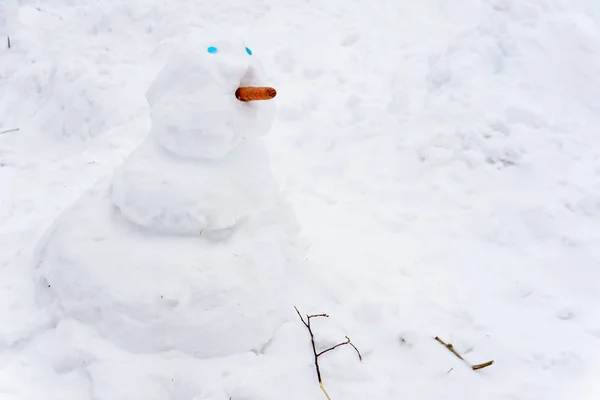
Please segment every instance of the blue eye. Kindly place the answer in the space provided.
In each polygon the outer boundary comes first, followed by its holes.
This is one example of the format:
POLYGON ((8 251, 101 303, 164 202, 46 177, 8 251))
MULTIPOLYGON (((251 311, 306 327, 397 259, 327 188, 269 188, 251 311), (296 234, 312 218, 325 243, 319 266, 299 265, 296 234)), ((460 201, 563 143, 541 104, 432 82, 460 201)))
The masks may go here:
POLYGON ((248 55, 252 55, 252 51, 247 47, 245 47, 245 49, 248 55))
POLYGON ((211 47, 208 47, 207 51, 212 54, 216 53, 217 52, 217 48, 213 46, 209 46, 211 47))

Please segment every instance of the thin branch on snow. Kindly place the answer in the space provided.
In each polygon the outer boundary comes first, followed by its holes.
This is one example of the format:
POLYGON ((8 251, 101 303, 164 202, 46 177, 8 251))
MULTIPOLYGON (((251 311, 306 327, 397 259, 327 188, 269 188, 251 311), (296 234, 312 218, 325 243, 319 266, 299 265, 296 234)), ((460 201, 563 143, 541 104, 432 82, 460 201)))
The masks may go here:
POLYGON ((356 351, 360 361, 362 361, 362 356, 357 348, 351 342, 350 338, 347 336, 345 336, 347 340, 332 347, 322 351, 317 354, 317 357, 329 351, 333 350, 338 347, 345 345, 351 345, 355 350, 356 351))
POLYGON ((304 318, 296 307, 294 307, 299 317, 309 332, 311 339, 312 348, 314 357, 314 361, 319 385, 328 400, 332 400, 323 385, 320 369, 318 362, 318 358, 322 355, 330 351, 342 346, 347 345, 351 345, 354 349, 359 357, 359 361, 362 361, 362 356, 359 351, 354 344, 353 344, 348 336, 345 336, 347 340, 344 342, 335 345, 320 352, 317 352, 315 343, 314 336, 311 326, 311 318, 323 317, 327 318, 330 316, 326 314, 320 314, 306 315, 306 321, 304 318))
POLYGON ((443 341, 443 340, 436 336, 435 339, 443 345, 456 356, 463 361, 467 362, 466 361, 459 353, 457 353, 452 344, 448 344, 443 341))
POLYGON ((492 360, 484 363, 473 365, 472 364, 472 369, 474 370, 478 370, 484 368, 485 368, 493 364, 495 362, 492 360))
POLYGON ((488 367, 494 363, 494 360, 490 361, 480 364, 471 365, 468 361, 467 361, 456 351, 451 343, 446 343, 440 338, 436 336, 434 339, 443 345, 458 358, 463 361, 473 369, 471 370, 477 370, 488 367))
POLYGON ((3 131, 0 131, 0 135, 3 134, 13 132, 19 131, 21 129, 19 128, 14 128, 16 129, 11 129, 3 131))
POLYGON ((9 50, 11 47, 11 45, 10 36, 7 36, 7 41, 9 50))

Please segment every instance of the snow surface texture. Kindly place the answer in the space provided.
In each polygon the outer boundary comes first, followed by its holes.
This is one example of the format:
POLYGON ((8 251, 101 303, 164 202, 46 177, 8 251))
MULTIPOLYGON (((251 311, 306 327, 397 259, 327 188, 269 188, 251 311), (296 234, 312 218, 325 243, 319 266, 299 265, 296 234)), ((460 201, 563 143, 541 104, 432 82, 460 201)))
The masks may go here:
POLYGON ((131 351, 152 352, 175 349, 201 357, 213 357, 253 350, 257 351, 271 339, 275 330, 284 320, 291 303, 282 297, 286 287, 286 273, 293 261, 292 245, 297 233, 296 222, 280 195, 270 170, 268 154, 256 137, 266 134, 272 121, 274 102, 243 103, 235 98, 235 89, 241 86, 260 86, 257 57, 248 55, 243 44, 208 38, 203 35, 196 40, 186 40, 169 60, 147 94, 151 108, 151 134, 118 169, 113 179, 104 179, 61 215, 42 240, 34 259, 41 306, 49 304, 56 318, 71 317, 95 327, 105 336, 131 351), (206 50, 212 44, 218 44, 218 54, 209 54, 206 50))
POLYGON ((323 380, 333 400, 396 399, 584 400, 600 398, 600 294, 598 290, 600 249, 600 114, 600 4, 595 0, 329 1, 205 1, 83 2, 57 1, 21 2, 19 25, 10 52, 0 46, 0 131, 21 127, 21 131, 0 135, 0 396, 9 400, 226 400, 325 399, 316 382, 308 334, 293 311, 268 345, 258 351, 211 359, 199 359, 180 352, 135 353, 116 345, 88 324, 69 318, 54 321, 36 305, 31 255, 43 231, 101 177, 110 175, 148 135, 151 117, 144 94, 170 55, 173 45, 189 28, 216 24, 248 31, 244 38, 265 66, 267 83, 277 89, 277 115, 270 133, 265 138, 275 178, 292 204, 310 248, 302 270, 310 284, 299 283, 288 296, 303 313, 327 312, 332 317, 314 322, 317 344, 321 349, 350 337, 365 357, 360 364, 349 346, 325 354, 321 361, 323 380), (102 90, 89 97, 92 108, 66 108, 61 120, 77 121, 62 134, 42 122, 52 120, 51 110, 86 100, 76 85, 55 85, 50 73, 57 64, 65 72, 74 58, 80 63, 81 76, 102 90), (438 334, 473 363, 495 359, 495 364, 476 373, 432 339, 438 334), (89 119, 97 122, 94 136, 83 136, 89 119))
POLYGON ((0 36, 6 36, 10 35, 14 32, 15 26, 17 22, 18 16, 18 0, 0 0, 0 36))

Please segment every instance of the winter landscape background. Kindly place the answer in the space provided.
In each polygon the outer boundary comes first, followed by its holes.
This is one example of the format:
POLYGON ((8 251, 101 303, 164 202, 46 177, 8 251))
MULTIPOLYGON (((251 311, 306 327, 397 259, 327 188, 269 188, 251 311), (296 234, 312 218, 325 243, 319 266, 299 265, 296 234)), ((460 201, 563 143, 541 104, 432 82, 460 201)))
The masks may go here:
POLYGON ((593 0, 470 0, 284 1, 42 0, 21 2, 10 51, 0 42, 0 128, 0 141, 0 400, 225 400, 324 399, 316 380, 308 333, 295 313, 293 304, 304 313, 328 313, 331 318, 314 322, 318 345, 324 349, 349 336, 365 358, 360 363, 348 345, 329 353, 320 360, 324 383, 332 399, 598 399, 600 395, 600 129, 600 4, 593 0), (271 168, 298 218, 307 253, 302 273, 312 285, 299 284, 288 320, 263 350, 216 359, 197 359, 181 353, 134 354, 116 346, 84 324, 70 320, 52 321, 35 302, 31 266, 34 248, 49 225, 99 179, 112 173, 148 134, 149 118, 145 92, 166 60, 170 48, 191 28, 209 27, 214 24, 242 32, 265 67, 270 84, 277 89, 277 118, 265 141, 271 157, 271 168), (475 372, 435 341, 435 335, 451 343, 471 364, 494 360, 493 366, 475 372))

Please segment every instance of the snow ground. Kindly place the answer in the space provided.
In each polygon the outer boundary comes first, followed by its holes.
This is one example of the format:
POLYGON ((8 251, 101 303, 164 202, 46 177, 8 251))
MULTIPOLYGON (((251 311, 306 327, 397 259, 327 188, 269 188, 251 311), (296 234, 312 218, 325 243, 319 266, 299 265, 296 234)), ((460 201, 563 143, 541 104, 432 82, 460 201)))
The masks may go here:
POLYGON ((600 6, 592 0, 335 1, 179 1, 153 0, 130 2, 106 1, 21 1, 20 20, 11 51, 0 50, 0 132, 17 127, 21 130, 0 135, 0 400, 65 400, 320 399, 307 332, 293 312, 265 351, 203 361, 179 353, 133 354, 118 348, 84 325, 66 320, 54 325, 34 303, 30 265, 33 248, 49 224, 99 178, 111 173, 147 134, 149 120, 144 95, 174 41, 190 26, 225 24, 244 29, 278 92, 278 117, 267 139, 273 170, 296 212, 309 248, 305 272, 314 285, 299 285, 296 304, 303 313, 328 312, 332 318, 314 323, 322 348, 349 336, 365 356, 361 364, 349 347, 322 356, 323 379, 332 399, 597 399, 600 395, 600 293, 600 138, 600 6), (450 342, 473 363, 495 359, 495 365, 475 373, 433 340, 436 335, 450 342))

